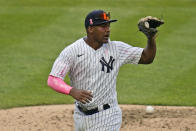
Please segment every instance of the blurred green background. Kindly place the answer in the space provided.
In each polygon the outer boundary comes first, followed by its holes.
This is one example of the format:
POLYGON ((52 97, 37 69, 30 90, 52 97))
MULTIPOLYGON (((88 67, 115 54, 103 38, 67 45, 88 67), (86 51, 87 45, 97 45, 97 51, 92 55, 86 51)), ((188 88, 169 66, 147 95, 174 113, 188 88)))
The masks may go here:
MULTIPOLYGON (((134 46, 146 47, 146 39, 144 35, 138 31, 137 22, 140 18, 149 15, 164 19, 165 24, 159 28, 159 33, 157 39, 157 55, 153 64, 147 65, 126 65, 122 67, 118 75, 117 88, 119 103, 128 104, 172 105, 187 106, 196 106, 196 31, 195 27, 196 19, 196 0, 103 0, 56 0, 26 0, 14 1, 0 0, 0 108, 7 108, 23 106, 50 104, 54 104, 73 103, 74 101, 71 97, 57 93, 47 86, 47 79, 54 61, 61 51, 68 45, 85 35, 84 20, 86 15, 91 11, 95 9, 102 9, 106 11, 110 11, 112 19, 118 19, 118 22, 111 24, 111 40, 117 40, 126 42, 134 46)), ((69 84, 69 77, 64 80, 69 84)))

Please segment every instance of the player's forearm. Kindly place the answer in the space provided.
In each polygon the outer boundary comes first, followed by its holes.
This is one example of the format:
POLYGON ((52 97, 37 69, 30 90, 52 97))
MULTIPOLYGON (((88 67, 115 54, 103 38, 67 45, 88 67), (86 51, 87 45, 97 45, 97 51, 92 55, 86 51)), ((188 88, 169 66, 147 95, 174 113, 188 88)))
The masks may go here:
POLYGON ((146 49, 145 47, 144 50, 142 54, 141 61, 140 59, 140 64, 148 64, 152 63, 155 57, 156 53, 156 44, 155 37, 150 37, 152 38, 148 38, 147 43, 146 49))
POLYGON ((69 94, 71 89, 72 89, 72 87, 68 85, 61 79, 57 77, 51 76, 51 74, 48 78, 48 82, 47 80, 48 86, 49 86, 56 91, 60 93, 67 94, 69 94))
POLYGON ((148 58, 150 62, 153 62, 154 59, 156 54, 156 44, 155 37, 151 38, 150 39, 149 37, 147 46, 148 50, 148 57, 150 58, 148 58))

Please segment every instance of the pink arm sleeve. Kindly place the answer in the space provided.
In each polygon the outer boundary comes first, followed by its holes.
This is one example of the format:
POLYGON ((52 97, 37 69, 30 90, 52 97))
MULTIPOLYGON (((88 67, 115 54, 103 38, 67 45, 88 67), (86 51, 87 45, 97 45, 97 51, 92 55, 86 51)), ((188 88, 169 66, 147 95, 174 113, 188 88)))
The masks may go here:
POLYGON ((49 75, 47 83, 48 83, 48 87, 49 86, 56 91, 60 93, 67 94, 69 94, 71 89, 72 89, 72 87, 68 85, 60 78, 49 75))

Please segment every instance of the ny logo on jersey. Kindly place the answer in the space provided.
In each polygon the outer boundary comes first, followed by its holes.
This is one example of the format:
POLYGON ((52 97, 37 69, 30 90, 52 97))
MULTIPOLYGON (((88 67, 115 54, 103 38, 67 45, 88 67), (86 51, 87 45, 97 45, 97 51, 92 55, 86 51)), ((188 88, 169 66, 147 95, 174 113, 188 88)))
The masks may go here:
POLYGON ((111 56, 110 55, 110 59, 108 63, 106 61, 103 56, 100 61, 100 62, 102 65, 102 71, 104 71, 106 65, 107 71, 107 73, 110 73, 111 70, 113 70, 113 62, 116 60, 111 56))

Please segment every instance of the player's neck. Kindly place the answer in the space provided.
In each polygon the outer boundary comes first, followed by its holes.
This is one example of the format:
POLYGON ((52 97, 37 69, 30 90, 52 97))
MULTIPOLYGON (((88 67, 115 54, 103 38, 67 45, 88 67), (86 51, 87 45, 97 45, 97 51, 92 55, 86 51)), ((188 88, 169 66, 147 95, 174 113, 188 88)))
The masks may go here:
POLYGON ((100 42, 96 41, 95 40, 88 37, 85 37, 84 40, 87 44, 95 50, 99 49, 103 44, 104 43, 98 43, 100 42))

